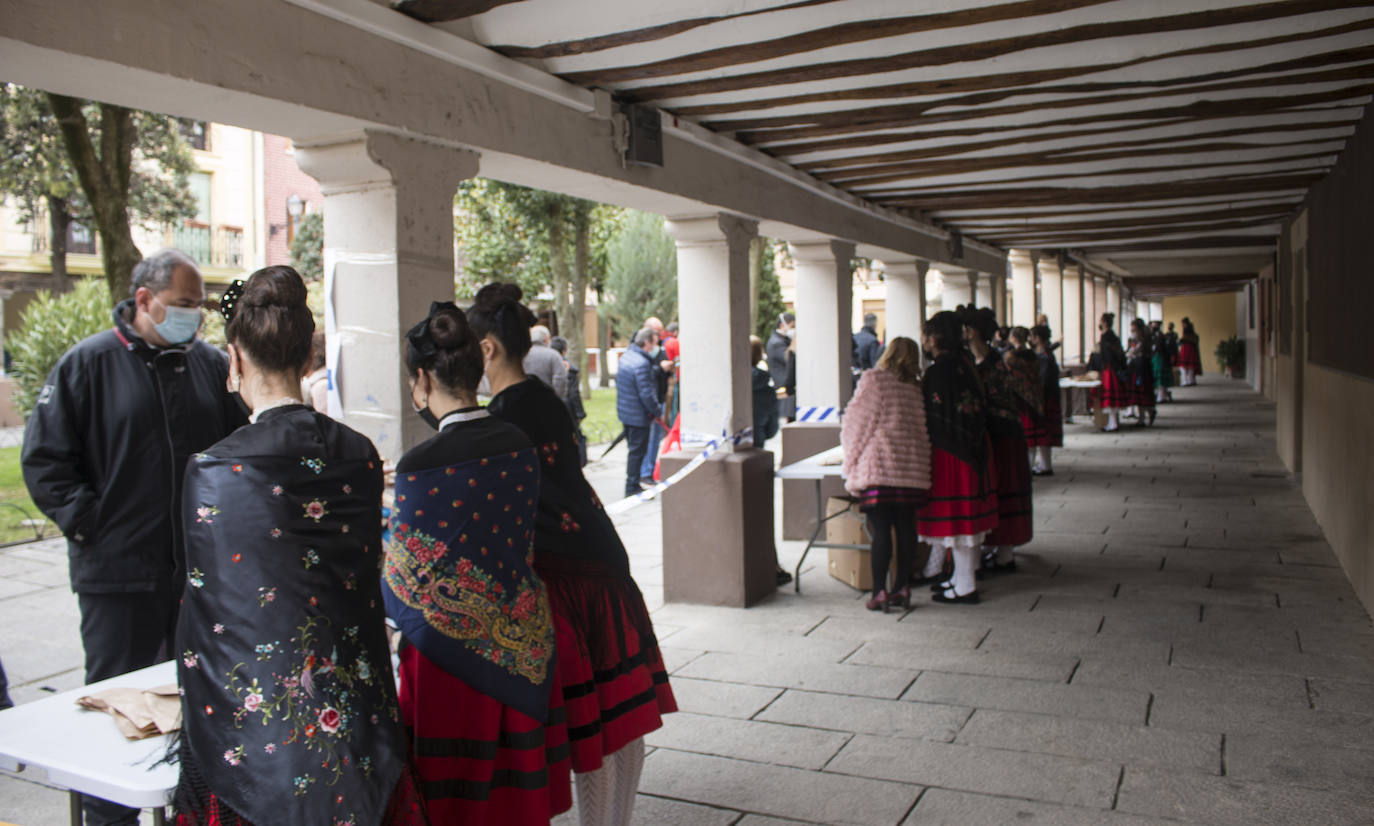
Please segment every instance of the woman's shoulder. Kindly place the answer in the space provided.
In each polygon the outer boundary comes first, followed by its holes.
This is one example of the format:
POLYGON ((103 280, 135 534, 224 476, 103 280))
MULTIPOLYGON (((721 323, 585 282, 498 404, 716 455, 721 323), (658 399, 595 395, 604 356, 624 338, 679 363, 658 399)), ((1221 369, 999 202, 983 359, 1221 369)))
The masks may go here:
POLYGON ((408 472, 453 465, 472 460, 532 448, 531 441, 522 430, 509 423, 493 417, 488 417, 450 426, 408 451, 397 463, 397 472, 408 472))

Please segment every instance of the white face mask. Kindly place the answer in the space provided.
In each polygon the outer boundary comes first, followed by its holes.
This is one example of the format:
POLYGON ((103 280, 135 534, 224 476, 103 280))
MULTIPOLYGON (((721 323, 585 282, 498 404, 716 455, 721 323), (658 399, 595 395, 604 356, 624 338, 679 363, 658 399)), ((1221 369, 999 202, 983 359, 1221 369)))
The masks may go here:
POLYGON ((164 308, 165 312, 164 320, 155 324, 157 334, 172 345, 182 344, 191 341, 199 330, 202 322, 202 313, 201 309, 165 305, 154 296, 153 301, 164 308))

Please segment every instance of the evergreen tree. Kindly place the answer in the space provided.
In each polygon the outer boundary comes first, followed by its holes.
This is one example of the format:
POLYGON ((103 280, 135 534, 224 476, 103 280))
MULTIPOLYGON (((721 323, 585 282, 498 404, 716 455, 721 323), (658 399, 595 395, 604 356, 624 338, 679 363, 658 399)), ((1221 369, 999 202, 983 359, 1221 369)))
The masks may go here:
POLYGON ((605 290, 599 310, 602 318, 609 320, 619 335, 628 336, 636 332, 645 319, 651 315, 670 322, 677 315, 677 262, 676 245, 664 229, 664 219, 659 215, 627 209, 621 230, 610 243, 605 290))

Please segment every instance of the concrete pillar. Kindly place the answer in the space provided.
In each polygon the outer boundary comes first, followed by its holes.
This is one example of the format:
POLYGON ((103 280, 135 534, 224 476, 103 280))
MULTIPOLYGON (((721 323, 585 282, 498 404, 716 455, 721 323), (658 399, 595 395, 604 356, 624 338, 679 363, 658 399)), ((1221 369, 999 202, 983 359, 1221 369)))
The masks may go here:
MULTIPOLYGON (((1114 280, 1108 279, 1106 286, 1106 311, 1117 315, 1114 329, 1120 336, 1127 327, 1129 320, 1122 311, 1122 291, 1120 285, 1114 280)), ((1125 338, 1122 336, 1124 342, 1125 338)))
POLYGON ((1056 330, 1055 334, 1060 336, 1063 343, 1059 359, 1062 364, 1085 362, 1083 334, 1084 329, 1083 304, 1083 282, 1081 265, 1075 264, 1062 269, 1062 330, 1056 330))
POLYGON ((926 320, 935 313, 949 308, 944 302, 944 280, 940 271, 935 266, 928 266, 924 280, 926 308, 926 320))
POLYGON ((1049 325, 1055 337, 1062 337, 1064 324, 1063 273, 1057 256, 1040 258, 1037 264, 1040 286, 1041 312, 1047 316, 1049 325))
POLYGON ((966 271, 949 268, 940 268, 939 273, 942 281, 941 310, 948 311, 953 311, 960 305, 967 305, 973 301, 970 280, 966 271))
POLYGON ((677 244, 679 317, 681 327, 683 390, 681 412, 684 443, 691 434, 716 436, 752 426, 748 337, 750 333, 748 255, 750 241, 756 236, 757 222, 731 215, 721 214, 702 218, 666 221, 665 228, 677 244))
MULTIPOLYGON (((748 442, 736 449, 724 448, 663 494, 662 514, 664 596, 667 601, 746 607, 776 590, 772 518, 760 519, 757 514, 773 514, 773 457, 748 442)), ((757 222, 732 215, 719 214, 701 218, 670 220, 664 226, 677 245, 679 318, 682 332, 682 429, 685 444, 695 434, 710 436, 737 432, 753 423, 748 337, 752 329, 749 307, 749 246, 757 231, 757 222)), ((671 475, 692 459, 696 451, 679 451, 661 459, 664 476, 671 475)))
POLYGON ((318 180, 324 195, 326 331, 329 335, 328 362, 336 380, 337 394, 331 401, 331 411, 372 440, 383 458, 393 460, 433 433, 411 410, 404 359, 403 333, 426 315, 430 302, 454 298, 453 199, 459 182, 478 173, 478 157, 475 153, 382 132, 369 130, 345 140, 297 147, 295 157, 300 168, 318 180))
MULTIPOLYGON (((850 267, 855 248, 852 243, 834 240, 816 243, 797 243, 790 245, 796 268, 797 298, 797 398, 799 412, 812 407, 842 407, 852 394, 852 334, 849 325, 852 303, 852 279, 850 267)), ((839 424, 837 418, 824 422, 796 422, 782 427, 782 464, 787 465, 839 444, 839 424)), ((809 539, 817 519, 813 482, 795 480, 783 482, 783 538, 788 539, 809 539)), ((838 480, 824 491, 825 496, 845 494, 838 480)))
POLYGON ((925 284, 929 261, 913 260, 885 261, 886 309, 886 332, 888 341, 897 336, 906 336, 920 344, 924 320, 929 317, 926 306, 925 284))
POLYGON ((855 244, 839 241, 791 244, 792 256, 796 266, 797 372, 797 397, 799 407, 841 407, 851 395, 851 374, 852 332, 850 328, 852 305, 852 283, 851 264, 855 249, 855 244))
POLYGON ((1012 272, 1013 290, 1012 325, 1029 327, 1034 324, 1036 302, 1035 297, 1035 262, 1030 252, 1022 250, 1013 250, 1008 254, 1012 272))

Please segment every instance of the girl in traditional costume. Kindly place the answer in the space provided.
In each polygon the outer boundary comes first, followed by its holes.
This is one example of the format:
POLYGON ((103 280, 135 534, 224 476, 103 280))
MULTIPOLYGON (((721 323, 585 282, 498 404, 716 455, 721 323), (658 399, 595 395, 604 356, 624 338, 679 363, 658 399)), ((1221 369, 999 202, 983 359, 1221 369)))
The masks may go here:
POLYGON ((288 266, 261 269, 229 290, 220 306, 228 322, 229 387, 252 413, 249 423, 193 459, 186 470, 183 509, 187 578, 177 632, 183 725, 179 749, 181 775, 173 800, 179 825, 284 824, 425 824, 423 807, 410 772, 388 648, 380 583, 382 463, 368 438, 310 408, 301 398, 301 379, 309 369, 313 323, 302 278, 288 266))
POLYGON ((1131 329, 1127 352, 1127 365, 1126 376, 1130 385, 1133 413, 1138 420, 1137 425, 1142 427, 1154 423, 1156 412, 1154 384, 1154 370, 1152 362, 1151 339, 1144 321, 1137 317, 1131 323, 1131 329))
POLYGON ((933 548, 920 581, 936 581, 934 599, 941 602, 976 603, 978 599, 976 580, 980 551, 986 534, 997 526, 998 508, 991 463, 985 399, 975 369, 962 345, 962 324, 953 311, 937 312, 925 325, 923 347, 934 359, 922 378, 927 430, 931 446, 931 485, 928 503, 918 511, 918 536, 933 548), (941 573, 946 555, 952 553, 954 559, 953 576, 944 582, 941 573))
POLYGON ((553 816, 572 807, 567 737, 555 670, 555 626, 545 587, 533 570, 533 538, 540 482, 540 461, 528 438, 514 426, 494 418, 477 405, 477 388, 482 375, 482 353, 462 311, 450 302, 435 302, 428 317, 408 331, 406 365, 411 378, 412 406, 439 433, 406 453, 397 464, 394 502, 382 579, 387 612, 400 631, 400 708, 413 742, 415 766, 431 823, 503 826, 547 824, 553 816))
POLYGON ((1035 363, 1023 356, 1013 356, 1010 364, 991 347, 990 340, 998 327, 992 309, 970 309, 963 315, 964 331, 987 399, 987 427, 991 440, 998 508, 998 524, 985 538, 984 570, 991 572, 1015 572, 1014 547, 1029 543, 1033 536, 1031 479, 1027 445, 1020 418, 1022 410, 1029 410, 1038 415, 1042 414, 1041 390, 1035 363))
POLYGON ((1172 401, 1171 388, 1173 384, 1173 378, 1171 360, 1167 340, 1164 334, 1160 329, 1159 322, 1151 322, 1151 366, 1153 373, 1156 403, 1164 403, 1172 401))
POLYGON ((630 574, 628 555, 607 513, 583 475, 574 438, 575 426, 553 389, 524 373, 521 362, 530 346, 529 328, 536 322, 516 284, 493 284, 479 291, 467 317, 481 344, 488 382, 494 395, 488 407, 490 414, 519 428, 535 446, 540 461, 541 477, 534 534, 534 568, 546 585, 555 618, 566 621, 557 626, 557 669, 562 688, 580 818, 583 824, 629 824, 644 756, 643 736, 662 726, 661 716, 677 708, 643 597, 630 574))
POLYGON ((1130 388, 1124 376, 1127 364, 1121 341, 1113 329, 1115 313, 1103 313, 1099 323, 1100 338, 1099 345, 1101 386, 1093 391, 1095 402, 1107 418, 1103 432, 1116 432, 1119 428, 1119 411, 1132 403, 1130 388))
POLYGON ((1063 417, 1060 385, 1060 368, 1054 355, 1050 327, 1038 325, 1030 330, 1030 341, 1036 354, 1038 379, 1041 385, 1044 403, 1043 416, 1030 421, 1026 431, 1028 448, 1033 452, 1031 473, 1036 476, 1053 476, 1052 448, 1063 446, 1063 417))
POLYGON ((1182 332, 1178 348, 1177 365, 1180 370, 1180 387, 1194 386, 1196 382, 1196 377, 1202 375, 1202 365, 1200 357, 1200 340, 1193 324, 1189 318, 1183 318, 1182 323, 1182 332))

